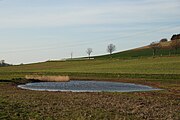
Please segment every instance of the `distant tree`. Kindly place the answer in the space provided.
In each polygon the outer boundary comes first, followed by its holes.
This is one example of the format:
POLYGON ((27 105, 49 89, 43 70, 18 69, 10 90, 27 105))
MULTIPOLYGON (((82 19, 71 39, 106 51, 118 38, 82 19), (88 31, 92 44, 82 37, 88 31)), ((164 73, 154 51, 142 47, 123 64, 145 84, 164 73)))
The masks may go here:
POLYGON ((90 58, 90 56, 93 51, 92 52, 92 48, 88 48, 86 52, 88 55, 89 60, 90 58))
POLYGON ((164 38, 159 41, 161 42, 167 42, 169 40, 166 38, 164 38))
POLYGON ((109 44, 107 47, 107 52, 111 53, 110 54, 110 55, 116 50, 116 46, 112 44, 109 44))
POLYGON ((180 39, 180 34, 175 34, 171 37, 171 41, 175 40, 180 39))
POLYGON ((161 48, 161 46, 159 42, 153 42, 150 44, 150 48, 152 48, 153 52, 153 56, 155 56, 157 51, 157 50, 161 48))
POLYGON ((172 39, 171 44, 172 49, 176 49, 175 50, 176 55, 177 53, 178 48, 180 48, 180 39, 175 39, 177 40, 173 40, 172 39))
POLYGON ((5 60, 0 60, 0 67, 10 66, 10 64, 5 63, 5 60))

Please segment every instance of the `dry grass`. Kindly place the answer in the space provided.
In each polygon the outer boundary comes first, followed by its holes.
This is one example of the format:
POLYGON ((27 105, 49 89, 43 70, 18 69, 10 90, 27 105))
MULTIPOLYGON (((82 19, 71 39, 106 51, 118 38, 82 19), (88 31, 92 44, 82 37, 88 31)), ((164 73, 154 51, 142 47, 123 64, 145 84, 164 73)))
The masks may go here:
POLYGON ((70 81, 70 80, 69 76, 45 76, 31 75, 26 75, 25 78, 29 80, 35 80, 42 81, 55 82, 66 82, 70 81))
MULTIPOLYGON (((171 48, 171 45, 172 41, 167 41, 169 42, 160 42, 161 47, 164 49, 167 48, 165 49, 171 48)), ((140 50, 147 49, 151 48, 150 45, 146 45, 148 46, 145 46, 133 49, 134 50, 140 50)))

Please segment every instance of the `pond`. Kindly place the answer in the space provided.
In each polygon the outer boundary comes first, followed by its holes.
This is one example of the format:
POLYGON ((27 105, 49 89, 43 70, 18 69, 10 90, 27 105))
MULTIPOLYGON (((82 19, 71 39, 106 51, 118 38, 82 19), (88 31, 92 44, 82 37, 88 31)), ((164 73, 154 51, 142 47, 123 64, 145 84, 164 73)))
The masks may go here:
POLYGON ((149 86, 126 83, 114 82, 95 81, 81 81, 73 80, 75 81, 65 82, 40 82, 28 83, 24 85, 18 85, 19 88, 24 89, 32 90, 43 91, 63 91, 80 92, 128 92, 143 91, 147 91, 160 90, 162 89, 153 88, 149 86))

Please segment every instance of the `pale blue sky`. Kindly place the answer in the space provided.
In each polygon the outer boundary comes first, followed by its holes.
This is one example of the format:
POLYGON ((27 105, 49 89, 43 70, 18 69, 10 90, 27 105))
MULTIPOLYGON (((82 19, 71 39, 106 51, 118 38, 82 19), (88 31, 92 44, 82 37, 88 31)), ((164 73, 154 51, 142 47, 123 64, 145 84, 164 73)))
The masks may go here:
POLYGON ((51 59, 61 59, 70 57, 70 53, 73 52, 73 57, 86 56, 86 49, 90 47, 93 49, 93 55, 97 55, 106 54, 106 48, 108 44, 112 43, 116 45, 118 51, 120 51, 134 48, 151 43, 165 37, 169 39, 172 34, 180 33, 180 0, 0 0, 0 59, 4 59, 9 63, 17 64, 44 61, 51 59))

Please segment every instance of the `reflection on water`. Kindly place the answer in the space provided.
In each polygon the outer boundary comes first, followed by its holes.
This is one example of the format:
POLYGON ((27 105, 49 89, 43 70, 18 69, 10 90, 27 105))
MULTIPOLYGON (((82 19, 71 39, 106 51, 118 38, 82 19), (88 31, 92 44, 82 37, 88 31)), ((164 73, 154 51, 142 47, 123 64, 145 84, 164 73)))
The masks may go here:
POLYGON ((93 81, 72 81, 68 82, 44 82, 28 83, 24 85, 20 85, 17 87, 24 89, 34 90, 45 91, 63 91, 80 92, 115 92, 129 92, 140 91, 144 91, 161 90, 159 89, 153 88, 148 86, 133 84, 125 83, 115 82, 111 82, 93 81))

